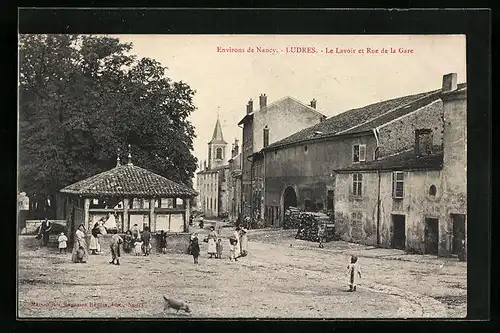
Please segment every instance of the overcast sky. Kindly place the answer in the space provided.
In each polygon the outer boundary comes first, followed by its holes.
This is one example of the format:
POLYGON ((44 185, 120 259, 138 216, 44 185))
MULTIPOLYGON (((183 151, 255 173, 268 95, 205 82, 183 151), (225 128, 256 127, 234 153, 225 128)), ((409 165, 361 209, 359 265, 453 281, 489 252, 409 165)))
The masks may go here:
POLYGON ((150 57, 168 67, 167 75, 175 81, 184 81, 197 91, 194 100, 197 110, 189 117, 196 129, 197 137, 194 141, 194 154, 201 160, 207 159, 207 143, 211 138, 218 109, 224 137, 228 144, 228 155, 235 138, 241 140, 242 130, 236 125, 246 112, 246 103, 251 97, 254 101, 254 109, 258 104, 258 97, 262 92, 268 95, 268 104, 288 95, 308 104, 314 97, 317 101, 317 109, 329 117, 350 109, 392 98, 440 88, 443 74, 454 72, 458 74, 459 82, 466 82, 466 45, 465 36, 427 35, 414 36, 395 35, 391 36, 305 35, 262 35, 256 36, 240 35, 113 35, 124 42, 133 42, 133 53, 140 57, 150 57), (276 48, 279 53, 217 52, 217 48, 254 48, 276 48), (366 48, 379 49, 391 47, 397 51, 401 48, 413 49, 415 53, 366 54, 366 48), (286 53, 286 47, 315 47, 318 53, 286 53), (356 53, 335 53, 336 48, 343 49, 355 48, 356 53), (334 53, 326 53, 326 48, 333 49, 334 53), (358 53, 358 49, 365 49, 365 54, 358 53))

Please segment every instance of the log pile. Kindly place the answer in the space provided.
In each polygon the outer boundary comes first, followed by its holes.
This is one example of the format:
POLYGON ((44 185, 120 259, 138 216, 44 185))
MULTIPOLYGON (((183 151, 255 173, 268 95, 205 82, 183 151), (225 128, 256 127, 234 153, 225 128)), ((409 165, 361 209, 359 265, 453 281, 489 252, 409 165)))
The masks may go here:
POLYGON ((302 212, 300 215, 300 224, 297 232, 296 239, 306 240, 316 242, 319 240, 318 235, 319 226, 321 223, 322 227, 329 219, 328 215, 322 213, 302 212))
POLYGON ((284 225, 284 229, 298 229, 301 222, 300 217, 300 213, 301 213, 299 209, 295 207, 288 207, 285 212, 284 225))

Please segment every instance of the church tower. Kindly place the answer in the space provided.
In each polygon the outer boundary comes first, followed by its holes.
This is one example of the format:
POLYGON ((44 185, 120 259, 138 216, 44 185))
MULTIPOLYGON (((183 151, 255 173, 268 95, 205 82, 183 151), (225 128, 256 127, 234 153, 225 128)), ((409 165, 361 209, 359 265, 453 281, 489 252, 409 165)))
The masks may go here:
POLYGON ((216 168, 216 167, 224 165, 226 160, 226 149, 227 143, 224 141, 220 121, 218 115, 213 134, 212 138, 208 144, 208 169, 216 168))

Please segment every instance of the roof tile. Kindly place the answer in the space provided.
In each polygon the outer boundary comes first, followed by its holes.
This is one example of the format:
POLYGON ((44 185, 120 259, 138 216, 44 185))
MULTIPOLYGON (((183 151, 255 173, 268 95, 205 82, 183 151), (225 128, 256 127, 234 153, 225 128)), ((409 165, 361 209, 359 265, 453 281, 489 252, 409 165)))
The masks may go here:
POLYGON ((60 190, 63 193, 77 194, 91 196, 98 196, 102 195, 111 196, 118 196, 131 195, 147 197, 153 196, 160 197, 191 197, 197 195, 196 191, 184 185, 179 184, 164 177, 142 168, 131 165, 121 165, 70 185, 60 190))

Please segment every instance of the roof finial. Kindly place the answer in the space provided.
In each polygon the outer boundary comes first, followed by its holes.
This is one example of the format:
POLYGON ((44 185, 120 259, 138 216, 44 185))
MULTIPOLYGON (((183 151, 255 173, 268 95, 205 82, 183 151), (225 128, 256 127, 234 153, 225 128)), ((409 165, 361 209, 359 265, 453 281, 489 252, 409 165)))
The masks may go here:
POLYGON ((131 150, 131 146, 132 145, 128 144, 128 161, 127 165, 131 166, 133 165, 132 161, 131 150))
POLYGON ((121 165, 120 160, 120 150, 118 147, 117 152, 117 161, 116 165, 117 167, 121 165))
POLYGON ((220 107, 219 105, 217 108, 217 117, 219 120, 220 107))

